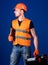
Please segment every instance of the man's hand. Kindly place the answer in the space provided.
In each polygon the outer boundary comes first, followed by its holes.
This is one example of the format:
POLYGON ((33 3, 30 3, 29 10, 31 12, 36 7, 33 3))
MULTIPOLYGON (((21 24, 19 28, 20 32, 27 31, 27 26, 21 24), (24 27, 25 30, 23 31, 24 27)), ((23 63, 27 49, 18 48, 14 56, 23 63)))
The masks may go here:
POLYGON ((33 54, 35 58, 39 53, 38 49, 35 49, 34 53, 33 54))
POLYGON ((13 41, 13 37, 10 35, 9 34, 8 39, 9 41, 13 41))

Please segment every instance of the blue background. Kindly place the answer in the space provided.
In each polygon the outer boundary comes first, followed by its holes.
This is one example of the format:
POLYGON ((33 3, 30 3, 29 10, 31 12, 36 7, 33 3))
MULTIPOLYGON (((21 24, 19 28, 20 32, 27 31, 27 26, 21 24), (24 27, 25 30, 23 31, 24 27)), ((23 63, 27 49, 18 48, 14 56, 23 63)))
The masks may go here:
MULTIPOLYGON (((15 20, 15 17, 13 9, 16 4, 20 2, 22 2, 26 4, 28 8, 28 10, 25 14, 25 16, 33 21, 35 27, 36 33, 38 37, 39 43, 39 49, 40 55, 47 54, 48 56, 48 0, 0 0, 0 65, 9 65, 10 56, 12 48, 12 43, 8 41, 8 35, 10 30, 11 22, 14 18, 15 20)), ((31 52, 33 55, 34 47, 34 46, 32 42, 31 43, 31 52)), ((21 62, 23 65, 22 57, 19 64, 20 65, 21 65, 21 62)))

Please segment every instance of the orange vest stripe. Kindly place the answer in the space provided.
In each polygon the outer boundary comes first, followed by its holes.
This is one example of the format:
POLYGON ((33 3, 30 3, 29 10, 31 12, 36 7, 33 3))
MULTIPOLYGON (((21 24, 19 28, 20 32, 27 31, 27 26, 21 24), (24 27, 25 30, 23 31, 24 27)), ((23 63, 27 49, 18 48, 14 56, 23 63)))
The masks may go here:
POLYGON ((22 30, 16 29, 16 31, 21 32, 28 33, 29 35, 29 32, 25 30, 22 30))
POLYGON ((15 38, 19 38, 27 40, 31 40, 31 38, 28 38, 20 36, 16 36, 15 38))

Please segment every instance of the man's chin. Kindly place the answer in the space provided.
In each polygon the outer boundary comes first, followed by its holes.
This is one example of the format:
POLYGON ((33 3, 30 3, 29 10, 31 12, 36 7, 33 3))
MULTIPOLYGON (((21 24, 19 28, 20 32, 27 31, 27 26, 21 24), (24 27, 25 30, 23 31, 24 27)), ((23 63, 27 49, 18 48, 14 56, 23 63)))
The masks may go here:
POLYGON ((20 16, 15 16, 17 18, 20 16))
POLYGON ((20 17, 16 15, 15 15, 15 17, 20 17))

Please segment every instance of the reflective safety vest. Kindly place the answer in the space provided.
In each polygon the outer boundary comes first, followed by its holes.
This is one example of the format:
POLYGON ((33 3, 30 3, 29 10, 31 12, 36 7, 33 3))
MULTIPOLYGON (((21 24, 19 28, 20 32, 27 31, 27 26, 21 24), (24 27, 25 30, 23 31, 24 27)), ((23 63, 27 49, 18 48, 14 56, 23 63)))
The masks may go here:
POLYGON ((15 30, 15 40, 13 41, 13 45, 17 45, 17 44, 25 46, 30 46, 31 39, 31 35, 29 34, 30 30, 30 28, 29 30, 31 20, 27 19, 26 17, 22 22, 20 26, 19 27, 18 19, 13 20, 12 22, 12 26, 15 30))

